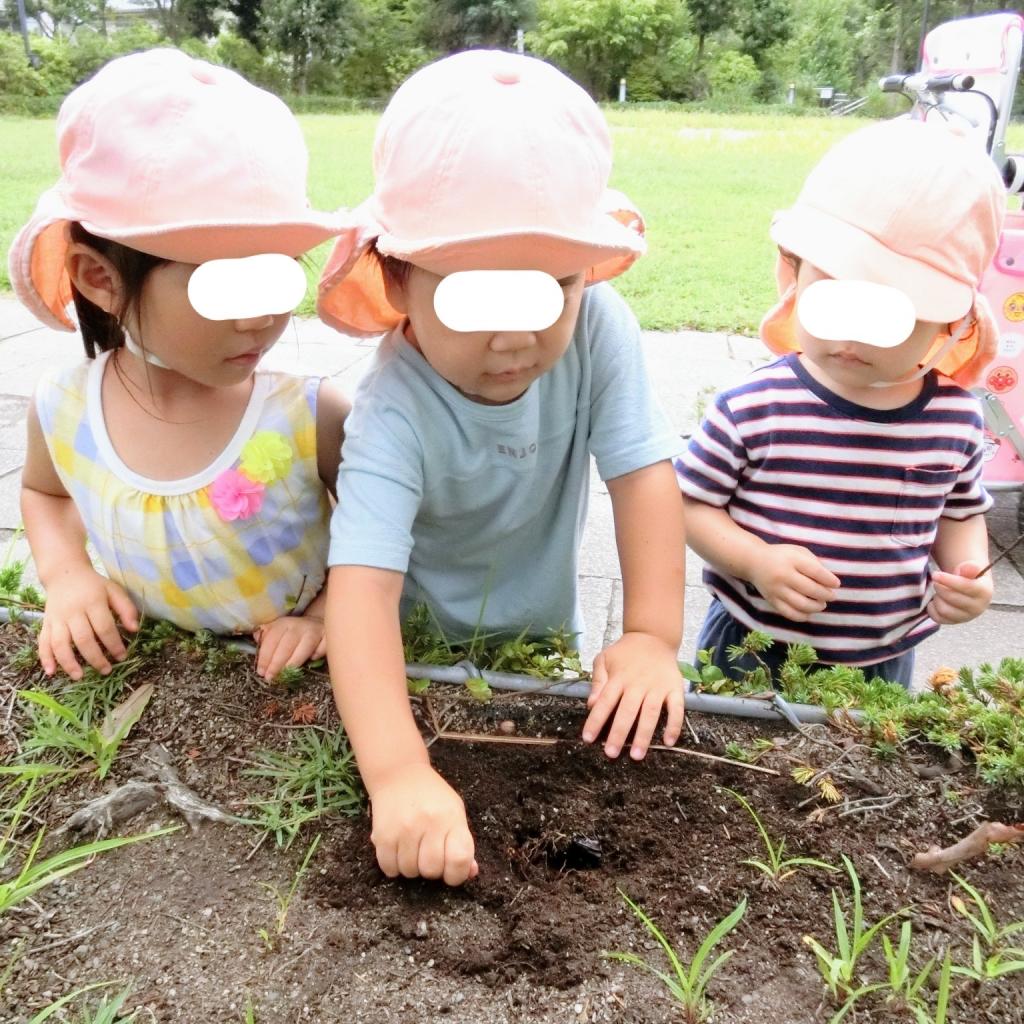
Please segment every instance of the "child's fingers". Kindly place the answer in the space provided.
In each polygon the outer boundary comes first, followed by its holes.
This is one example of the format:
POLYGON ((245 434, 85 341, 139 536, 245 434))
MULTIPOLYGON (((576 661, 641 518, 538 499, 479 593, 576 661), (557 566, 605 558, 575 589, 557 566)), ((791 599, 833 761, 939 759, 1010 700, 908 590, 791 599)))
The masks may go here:
POLYGON ((611 683, 606 680, 595 699, 590 712, 584 723, 582 734, 583 741, 589 743, 594 741, 605 725, 621 694, 621 684, 611 683))
POLYGON ((808 552, 808 557, 800 561, 799 570, 821 587, 829 591, 829 595, 821 599, 826 600, 835 595, 831 593, 841 585, 841 579, 833 573, 819 561, 817 557, 808 552))
POLYGON ((371 839, 374 843, 378 864, 381 870, 388 878, 397 878, 400 873, 397 856, 398 852, 397 842, 389 840, 376 841, 371 835, 371 839))
POLYGON ((604 748, 605 754, 612 759, 618 757, 625 744, 631 730, 639 715, 643 700, 643 693, 635 690, 624 690, 621 694, 616 712, 604 748))
POLYGON ((51 640, 53 655, 57 663, 71 679, 77 680, 82 677, 82 672, 74 652, 69 626, 64 621, 53 626, 51 633, 51 640))
POLYGON ((73 618, 70 625, 71 636, 75 646, 81 656, 89 665, 102 674, 109 674, 112 668, 111 664, 102 650, 96 637, 93 626, 87 614, 83 612, 73 618))
POLYGON ((44 619, 43 625, 40 631, 38 639, 38 655, 41 667, 47 676, 52 676, 56 670, 56 660, 54 656, 51 639, 51 627, 48 621, 44 619))
POLYGON ((297 638, 293 649, 286 659, 285 664, 290 667, 297 667, 306 663, 316 652, 322 640, 316 633, 307 630, 301 633, 297 638))
POLYGON ((326 635, 322 635, 310 660, 315 660, 326 656, 326 635))
POLYGON ((603 687, 607 681, 607 670, 605 665, 603 652, 598 654, 594 661, 591 676, 591 688, 587 700, 587 706, 592 708, 597 700, 603 687))
POLYGON ((421 877, 431 879, 438 879, 444 875, 446 868, 446 834, 440 829, 434 829, 427 832, 420 841, 418 846, 416 872, 421 877))
POLYGON ((674 746, 678 740, 682 731, 685 714, 685 700, 681 686, 678 691, 670 694, 666 701, 667 720, 663 736, 663 740, 666 746, 674 746))
POLYGON ((641 706, 637 720, 630 751, 630 757, 635 760, 640 760, 645 757, 661 714, 663 700, 652 693, 648 693, 641 706))
POLYGON ((467 825, 460 825, 448 832, 444 846, 444 865, 443 878, 446 884, 453 886, 461 885, 466 881, 476 877, 479 871, 478 865, 474 858, 475 848, 473 837, 467 825))
POLYGON ((408 830, 398 839, 396 859, 399 873, 405 878, 413 878, 418 876, 419 848, 423 837, 417 832, 411 834, 408 830))
POLYGON ((117 618, 125 628, 132 632, 136 632, 139 626, 137 609, 126 592, 117 584, 110 582, 108 586, 108 598, 110 606, 117 618))
POLYGON ((117 628, 117 624, 109 608, 105 606, 90 610, 87 614, 93 633, 99 640, 108 653, 117 661, 123 660, 127 653, 124 643, 117 628))
POLYGON ((270 668, 272 664, 276 664, 279 649, 283 646, 284 639, 282 630, 278 628, 270 628, 276 624, 272 623, 264 626, 261 631, 256 666, 257 674, 266 679, 272 679, 283 666, 287 656, 287 652, 283 653, 280 659, 280 666, 271 673, 270 668))

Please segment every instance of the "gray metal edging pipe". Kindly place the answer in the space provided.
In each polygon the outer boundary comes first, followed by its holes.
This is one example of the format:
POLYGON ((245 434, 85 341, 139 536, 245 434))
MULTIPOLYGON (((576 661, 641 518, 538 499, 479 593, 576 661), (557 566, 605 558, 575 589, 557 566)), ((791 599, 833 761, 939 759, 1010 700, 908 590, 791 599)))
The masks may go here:
MULTIPOLYGON (((405 665, 407 677, 463 685, 470 678, 481 678, 491 687, 501 690, 539 693, 585 699, 590 693, 590 683, 580 680, 550 681, 531 676, 477 669, 471 662, 463 661, 453 666, 426 665, 413 663, 405 665)), ((769 699, 725 696, 691 692, 686 681, 686 709, 697 713, 733 716, 778 721, 796 721, 802 724, 827 724, 832 718, 831 713, 819 706, 787 703, 778 693, 769 699)), ((43 613, 26 610, 14 612, 15 621, 40 621, 43 613)), ((255 654, 256 647, 248 642, 230 638, 223 638, 241 650, 255 654)), ((0 622, 11 621, 12 617, 8 608, 0 607, 0 622)), ((844 712, 859 721, 861 712, 851 709, 844 712)))

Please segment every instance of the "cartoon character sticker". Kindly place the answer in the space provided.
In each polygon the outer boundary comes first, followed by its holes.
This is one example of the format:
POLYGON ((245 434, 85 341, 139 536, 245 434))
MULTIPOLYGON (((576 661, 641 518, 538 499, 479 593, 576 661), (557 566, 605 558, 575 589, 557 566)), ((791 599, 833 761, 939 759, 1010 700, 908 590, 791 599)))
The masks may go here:
POLYGON ((993 368, 986 379, 986 386, 993 394, 1003 394, 1018 386, 1018 373, 1011 367, 1003 365, 993 368))
POLYGON ((1024 321, 1024 292, 1014 292, 1008 296, 1004 302, 1003 309, 1003 313, 1007 321, 1014 323, 1024 321))

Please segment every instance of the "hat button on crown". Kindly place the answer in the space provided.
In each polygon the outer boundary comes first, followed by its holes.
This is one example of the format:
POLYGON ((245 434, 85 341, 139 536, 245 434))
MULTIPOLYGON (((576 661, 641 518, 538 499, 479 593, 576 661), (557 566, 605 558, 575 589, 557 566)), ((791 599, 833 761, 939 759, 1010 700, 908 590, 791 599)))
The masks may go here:
POLYGON ((191 71, 192 77, 201 83, 209 85, 215 84, 215 79, 211 69, 204 67, 200 62, 194 62, 191 71))
POLYGON ((506 66, 494 70, 493 76, 496 81, 502 84, 517 84, 520 80, 520 74, 518 69, 506 66))

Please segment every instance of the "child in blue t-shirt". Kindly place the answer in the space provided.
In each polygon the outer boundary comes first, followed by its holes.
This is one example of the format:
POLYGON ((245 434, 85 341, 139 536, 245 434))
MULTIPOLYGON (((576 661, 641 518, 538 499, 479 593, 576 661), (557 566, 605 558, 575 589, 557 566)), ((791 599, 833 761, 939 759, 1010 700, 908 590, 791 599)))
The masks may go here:
POLYGON ((825 665, 846 665, 910 686, 915 647, 943 624, 965 622, 981 614, 992 599, 991 575, 978 576, 989 557, 984 513, 992 502, 981 485, 982 419, 977 399, 966 390, 995 351, 996 326, 977 288, 996 251, 1005 204, 1004 184, 984 152, 939 124, 900 120, 863 128, 834 147, 811 173, 794 207, 777 215, 771 233, 780 249, 778 272, 781 300, 762 322, 761 336, 779 359, 720 396, 676 466, 685 501, 688 542, 708 563, 704 577, 714 596, 697 649, 715 648, 715 663, 725 672, 756 667, 750 655, 731 661, 727 651, 755 628, 780 641, 762 657, 774 671, 785 657, 787 643, 808 642, 825 665))
POLYGON ((680 446, 646 379, 636 320, 610 285, 595 283, 623 271, 643 250, 638 214, 607 188, 611 143, 601 112, 582 89, 540 60, 504 53, 471 50, 418 71, 395 94, 379 125, 374 156, 376 191, 362 209, 364 246, 350 257, 343 248, 321 279, 319 311, 324 320, 348 331, 389 332, 356 398, 346 434, 329 558, 328 651, 336 698, 371 800, 376 856, 385 874, 434 877, 456 885, 475 875, 474 845, 460 796, 434 771, 408 705, 400 628, 403 608, 425 600, 449 639, 581 629, 576 584, 591 455, 611 494, 624 587, 624 635, 597 656, 584 739, 592 742, 607 723, 606 754, 616 758, 634 729, 631 755, 643 758, 662 710, 667 712, 665 743, 674 744, 682 727, 683 693, 676 658, 681 633, 684 580, 682 509, 670 460, 680 446))

